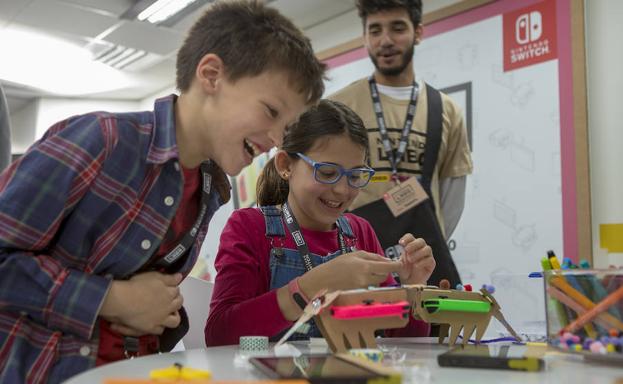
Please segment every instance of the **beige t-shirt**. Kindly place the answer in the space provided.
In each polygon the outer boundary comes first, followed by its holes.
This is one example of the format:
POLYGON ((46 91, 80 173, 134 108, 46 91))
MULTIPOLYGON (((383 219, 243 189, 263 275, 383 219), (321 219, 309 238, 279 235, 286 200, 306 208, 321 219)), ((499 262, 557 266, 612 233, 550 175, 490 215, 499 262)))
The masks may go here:
MULTIPOLYGON (((439 199, 439 179, 464 176, 471 173, 473 168, 467 136, 467 132, 461 111, 454 101, 442 93, 443 112, 442 117, 442 140, 431 184, 431 190, 440 226, 444 228, 439 199)), ((369 89, 368 79, 364 78, 354 82, 329 97, 345 104, 355 111, 362 119, 368 131, 370 156, 370 165, 380 174, 391 175, 392 168, 384 150, 369 89)), ((427 99, 426 88, 421 86, 418 95, 414 123, 411 129, 406 150, 397 168, 400 176, 421 176, 426 140, 427 114, 427 99)), ((409 100, 397 100, 381 93, 380 97, 389 138, 395 149, 400 141, 409 100)), ((392 181, 369 182, 369 184, 359 194, 349 209, 354 209, 382 198, 385 193, 395 185, 392 181)))

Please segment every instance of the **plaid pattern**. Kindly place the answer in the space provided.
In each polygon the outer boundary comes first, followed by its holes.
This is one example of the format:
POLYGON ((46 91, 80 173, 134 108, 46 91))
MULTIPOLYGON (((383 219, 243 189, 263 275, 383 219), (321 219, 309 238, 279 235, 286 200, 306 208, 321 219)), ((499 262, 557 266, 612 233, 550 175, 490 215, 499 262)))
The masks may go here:
MULTIPOLYGON (((168 229, 182 196, 183 183, 175 140, 174 94, 156 101, 154 112, 116 113, 98 112, 70 118, 56 124, 15 163, 0 176, 0 317, 0 382, 13 383, 59 382, 94 366, 98 347, 98 312, 112 280, 127 278, 144 265, 158 248, 168 229), (164 201, 173 196, 174 204, 169 206, 164 201)), ((195 262, 213 212, 229 198, 229 184, 225 175, 218 167, 214 167, 213 186, 208 215, 181 273, 187 274, 195 262)))

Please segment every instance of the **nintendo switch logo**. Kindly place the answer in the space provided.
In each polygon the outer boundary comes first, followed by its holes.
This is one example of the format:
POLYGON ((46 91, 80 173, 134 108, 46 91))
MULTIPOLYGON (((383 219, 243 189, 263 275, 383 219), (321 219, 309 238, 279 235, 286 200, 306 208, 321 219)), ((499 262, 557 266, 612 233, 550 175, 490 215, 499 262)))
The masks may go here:
POLYGON ((543 31, 542 14, 536 10, 529 13, 523 14, 517 18, 515 26, 515 39, 518 44, 526 44, 538 40, 541 36, 543 31))
POLYGON ((503 38, 504 72, 544 62, 557 58, 557 51, 556 0, 545 0, 535 4, 508 12, 503 15, 503 38))

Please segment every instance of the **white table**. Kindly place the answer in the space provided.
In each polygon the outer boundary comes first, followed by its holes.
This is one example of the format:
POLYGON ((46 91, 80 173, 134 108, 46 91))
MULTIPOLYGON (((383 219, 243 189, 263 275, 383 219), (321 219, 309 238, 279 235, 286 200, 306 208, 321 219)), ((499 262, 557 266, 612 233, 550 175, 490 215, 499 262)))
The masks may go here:
MULTIPOLYGON (((511 383, 525 384, 540 383, 563 384, 586 384, 609 383, 614 384, 617 379, 623 379, 623 367, 618 367, 585 363, 575 358, 558 356, 546 358, 547 369, 542 372, 520 372, 516 371, 452 368, 443 368, 438 366, 436 358, 438 354, 447 351, 448 347, 434 344, 432 339, 400 338, 402 339, 380 339, 379 344, 387 348, 396 348, 406 353, 406 358, 399 368, 403 370, 403 383, 424 384, 452 383, 463 384, 511 383)), ((238 355, 238 346, 224 346, 155 355, 112 363, 80 374, 67 381, 66 384, 97 384, 108 378, 148 378, 151 370, 170 366, 177 362, 189 367, 210 370, 215 380, 248 380, 267 379, 263 375, 238 355)), ((326 346, 311 346, 307 344, 295 343, 302 352, 321 353, 327 352, 326 346)))

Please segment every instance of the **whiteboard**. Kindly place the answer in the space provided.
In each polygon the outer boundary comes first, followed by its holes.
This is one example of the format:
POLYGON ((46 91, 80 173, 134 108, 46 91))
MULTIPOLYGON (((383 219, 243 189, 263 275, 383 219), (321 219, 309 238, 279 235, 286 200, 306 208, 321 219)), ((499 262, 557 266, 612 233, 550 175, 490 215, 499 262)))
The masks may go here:
MULTIPOLYGON (((571 81, 571 57, 569 39, 570 0, 545 0, 556 7, 556 37, 559 43, 556 58, 512 70, 504 70, 503 18, 505 13, 516 12, 540 2, 498 1, 425 27, 425 39, 415 48, 414 61, 416 77, 449 94, 464 110, 474 163, 474 173, 468 177, 465 209, 458 226, 448 243, 463 280, 477 286, 497 280, 502 276, 513 274, 525 275, 540 268, 540 260, 550 248, 560 255, 578 259, 575 178, 575 163, 569 157, 574 155, 574 127, 572 98, 561 84, 571 81)), ((374 68, 363 47, 327 59, 330 68, 326 94, 331 94, 354 81, 371 74, 374 68)))

